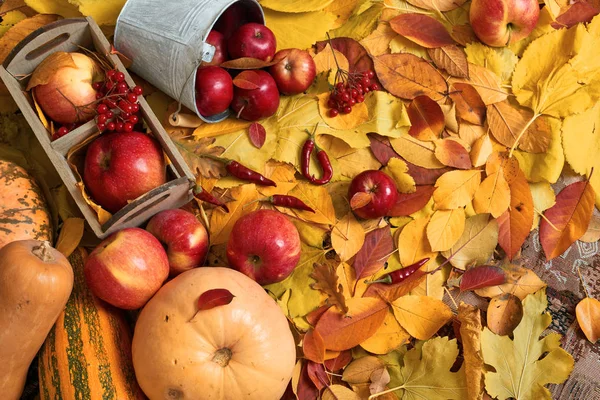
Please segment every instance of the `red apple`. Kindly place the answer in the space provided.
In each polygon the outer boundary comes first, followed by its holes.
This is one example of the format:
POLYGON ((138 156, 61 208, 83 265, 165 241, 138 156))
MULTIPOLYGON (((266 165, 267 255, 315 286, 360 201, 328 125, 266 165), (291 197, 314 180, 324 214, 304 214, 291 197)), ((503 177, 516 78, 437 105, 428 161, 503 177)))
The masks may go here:
POLYGON ((528 36, 536 26, 539 16, 539 5, 537 0, 473 0, 470 9, 470 22, 474 32, 479 39, 487 45, 501 47, 520 40, 528 36))
POLYGON ((158 142, 150 136, 139 132, 120 132, 103 134, 92 142, 88 147, 84 163, 83 180, 93 200, 108 211, 115 213, 133 200, 166 182, 166 171, 164 154, 158 142))
POLYGON ((257 7, 249 7, 247 3, 237 2, 230 6, 226 10, 218 19, 213 28, 215 30, 223 34, 227 41, 235 31, 241 26, 249 22, 258 21, 262 20, 257 7))
POLYGON ((260 59, 264 61, 270 61, 274 56, 276 49, 276 38, 272 31, 264 25, 257 23, 247 23, 239 28, 228 40, 228 46, 229 56, 233 59, 244 57, 250 57, 260 59))
POLYGON ((232 79, 225 69, 217 66, 208 66, 198 68, 196 75, 195 90, 196 88, 196 105, 201 115, 207 117, 221 113, 228 109, 233 98, 233 86, 232 79))
POLYGON ((84 270, 86 282, 92 293, 101 299, 119 308, 132 310, 142 307, 162 285, 169 275, 169 265, 167 255, 160 242, 148 232, 139 228, 128 228, 117 232, 102 241, 92 252, 86 260, 84 270))
POLYGON ((274 79, 280 92, 286 95, 293 95, 301 93, 308 89, 312 83, 316 75, 316 67, 312 57, 307 51, 296 49, 284 49, 276 53, 273 60, 279 62, 269 68, 269 72, 274 79))
POLYGON ((243 216, 237 220, 232 229, 227 246, 227 256, 230 266, 253 279, 261 285, 269 284, 281 281, 289 276, 299 262, 301 250, 301 244, 299 234, 294 225, 282 214, 276 211, 263 209, 252 212, 243 216))
POLYGON ((202 265, 208 252, 208 234, 203 224, 191 213, 187 211, 179 209, 173 209, 160 212, 150 219, 145 229, 156 237, 166 249, 169 262, 171 276, 177 275, 185 271, 202 265))
POLYGON ((215 52, 212 60, 208 63, 204 62, 203 65, 218 65, 224 62, 228 59, 227 49, 227 45, 226 40, 223 34, 215 30, 211 30, 208 36, 207 35, 206 43, 213 45, 215 48, 215 52))
POLYGON ((33 87, 33 93, 38 104, 46 116, 57 123, 64 124, 84 123, 92 119, 95 115, 96 92, 92 86, 93 82, 101 79, 101 72, 94 60, 82 53, 72 53, 56 52, 47 57, 35 70, 30 79, 30 84, 38 82, 46 82, 33 87))
POLYGON ((254 121, 268 117, 272 115, 276 112, 279 105, 279 92, 274 79, 267 72, 260 70, 253 70, 249 71, 244 71, 235 77, 251 83, 251 86, 244 88, 238 86, 234 86, 234 93, 231 107, 236 114, 241 118, 250 121, 254 121))
POLYGON ((371 199, 369 203, 362 207, 353 210, 356 215, 364 219, 379 218, 387 215, 391 210, 396 202, 398 195, 397 188, 393 179, 383 172, 376 170, 368 170, 362 172, 352 180, 349 188, 348 197, 350 200, 357 192, 362 192, 370 194, 371 199))

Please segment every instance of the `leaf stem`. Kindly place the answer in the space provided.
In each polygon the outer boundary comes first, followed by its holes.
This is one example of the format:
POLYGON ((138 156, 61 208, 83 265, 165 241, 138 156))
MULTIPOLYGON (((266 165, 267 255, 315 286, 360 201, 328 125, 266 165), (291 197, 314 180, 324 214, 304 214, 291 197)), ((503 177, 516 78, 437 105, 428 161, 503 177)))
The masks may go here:
POLYGON ((400 389, 403 389, 405 385, 404 384, 399 386, 398 386, 384 391, 373 394, 368 397, 368 400, 371 400, 376 398, 385 394, 394 392, 400 389))
POLYGON ((519 142, 522 138, 525 133, 537 118, 541 116, 541 114, 537 113, 533 115, 533 116, 527 123, 520 132, 512 146, 509 153, 509 158, 512 158, 514 152, 519 142))
POLYGON ((534 206, 534 211, 539 214, 541 218, 545 220, 555 231, 560 232, 560 229, 557 228, 543 213, 536 208, 534 206))
POLYGON ((444 289, 450 298, 452 302, 458 311, 458 306, 454 298, 447 287, 445 286, 443 286, 444 289))

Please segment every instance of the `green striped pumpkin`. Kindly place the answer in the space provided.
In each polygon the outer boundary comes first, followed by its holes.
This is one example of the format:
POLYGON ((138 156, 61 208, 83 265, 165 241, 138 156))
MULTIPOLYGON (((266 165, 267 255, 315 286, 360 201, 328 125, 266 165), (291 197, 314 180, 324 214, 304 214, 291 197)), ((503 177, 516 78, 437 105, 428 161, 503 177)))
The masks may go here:
POLYGON ((84 272, 85 249, 76 249, 69 258, 74 271, 75 281, 73 291, 64 311, 60 316, 47 338, 39 354, 40 400, 119 400, 146 399, 136 381, 131 359, 131 333, 122 311, 109 305, 92 295, 85 283, 84 272))

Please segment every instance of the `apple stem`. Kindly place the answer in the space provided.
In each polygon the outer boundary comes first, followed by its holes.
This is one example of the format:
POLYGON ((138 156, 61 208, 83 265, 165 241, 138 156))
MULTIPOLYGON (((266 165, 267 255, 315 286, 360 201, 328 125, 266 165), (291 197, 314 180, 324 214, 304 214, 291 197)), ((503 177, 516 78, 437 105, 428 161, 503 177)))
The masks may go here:
POLYGON ((237 114, 237 119, 240 119, 241 114, 245 108, 246 105, 242 106, 237 114))

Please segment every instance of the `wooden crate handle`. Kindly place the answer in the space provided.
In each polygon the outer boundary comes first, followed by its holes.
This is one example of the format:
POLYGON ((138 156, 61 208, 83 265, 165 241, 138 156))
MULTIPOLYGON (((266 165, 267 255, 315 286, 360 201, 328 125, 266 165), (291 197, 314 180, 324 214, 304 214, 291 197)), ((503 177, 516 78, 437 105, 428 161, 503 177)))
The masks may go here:
POLYGON ((8 71, 12 74, 30 74, 41 61, 40 58, 45 58, 52 52, 58 51, 71 52, 75 51, 79 49, 77 43, 81 43, 81 39, 87 35, 90 39, 86 40, 91 43, 91 36, 89 33, 88 24, 85 18, 70 18, 56 21, 40 28, 30 34, 26 37, 13 48, 5 60, 3 64, 8 71))

